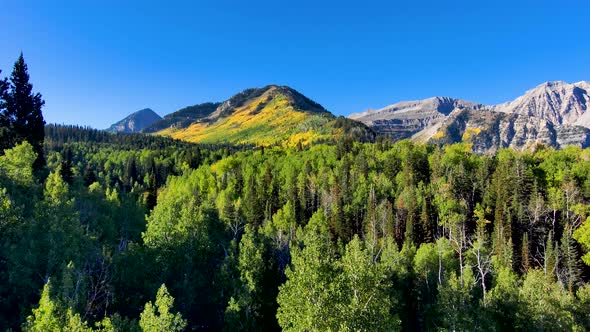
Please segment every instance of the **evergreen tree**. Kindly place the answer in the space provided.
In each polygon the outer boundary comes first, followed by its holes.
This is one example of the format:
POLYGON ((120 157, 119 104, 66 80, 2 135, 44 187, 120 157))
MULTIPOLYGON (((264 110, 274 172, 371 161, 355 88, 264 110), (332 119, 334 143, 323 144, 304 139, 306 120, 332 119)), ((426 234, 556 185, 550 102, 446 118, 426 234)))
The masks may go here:
POLYGON ((4 148, 12 146, 23 141, 27 141, 33 146, 34 150, 37 154, 37 158, 34 164, 34 170, 39 177, 45 165, 44 152, 43 154, 44 128, 45 123, 41 109, 44 104, 41 94, 32 92, 33 87, 29 80, 28 68, 22 53, 14 65, 13 71, 10 77, 9 91, 4 94, 4 109, 2 117, 9 129, 8 137, 3 137, 2 143, 7 144, 4 148))
MULTIPOLYGON (((8 119, 5 112, 6 104, 5 100, 7 95, 8 87, 8 83, 5 78, 0 80, 0 153, 2 153, 4 149, 10 148, 9 142, 10 144, 10 129, 8 119)), ((0 74, 2 72, 0 69, 0 74)))
POLYGON ((91 166, 88 163, 85 169, 83 181, 85 186, 88 187, 97 181, 97 178, 95 173, 91 166))
POLYGON ((573 293, 575 288, 580 281, 581 273, 581 269, 579 265, 578 257, 572 236, 573 232, 572 227, 568 224, 567 224, 561 239, 561 258, 560 262, 562 266, 560 275, 567 288, 570 293, 573 293))
POLYGON ((72 164, 72 150, 67 148, 64 152, 63 160, 61 164, 60 174, 64 181, 70 185, 72 185, 73 184, 74 176, 72 169, 73 165, 72 164))
POLYGON ((522 269, 523 273, 525 273, 531 268, 530 247, 528 233, 524 233, 523 235, 521 247, 521 261, 522 269))
POLYGON ((553 233, 554 232, 550 231, 547 237, 543 255, 543 271, 549 280, 555 280, 557 269, 558 250, 555 248, 555 244, 553 240, 553 233))

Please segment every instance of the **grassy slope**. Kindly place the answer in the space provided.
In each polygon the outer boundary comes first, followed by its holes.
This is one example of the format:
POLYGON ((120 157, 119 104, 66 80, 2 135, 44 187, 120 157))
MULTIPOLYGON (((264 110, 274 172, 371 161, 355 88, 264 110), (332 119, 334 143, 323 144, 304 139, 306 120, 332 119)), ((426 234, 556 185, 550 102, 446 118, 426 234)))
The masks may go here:
POLYGON ((263 146, 278 144, 293 146, 300 142, 305 145, 319 139, 329 139, 341 134, 342 130, 333 128, 327 124, 334 119, 328 115, 302 111, 295 109, 286 96, 279 93, 269 99, 269 94, 265 93, 236 109, 233 114, 225 118, 221 118, 212 123, 201 122, 193 124, 185 129, 166 129, 157 133, 190 142, 209 143, 222 142, 240 144, 252 144, 263 146))

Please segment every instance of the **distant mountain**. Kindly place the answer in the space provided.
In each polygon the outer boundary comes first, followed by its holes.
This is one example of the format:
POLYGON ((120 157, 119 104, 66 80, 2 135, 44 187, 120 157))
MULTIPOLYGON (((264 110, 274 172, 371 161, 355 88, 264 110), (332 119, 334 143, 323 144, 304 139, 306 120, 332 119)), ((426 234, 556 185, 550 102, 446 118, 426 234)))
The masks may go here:
POLYGON ((145 128, 151 125, 162 118, 150 108, 147 108, 133 113, 121 120, 110 126, 106 131, 117 133, 136 133, 141 131, 145 128))
POLYGON ((191 124, 208 116, 218 108, 221 103, 215 103, 209 102, 186 107, 165 116, 144 129, 143 132, 150 133, 154 133, 168 128, 181 129, 186 128, 191 125, 191 124))
POLYGON ((204 110, 194 122, 188 126, 168 125, 155 133, 191 142, 214 143, 250 144, 262 146, 268 146, 278 144, 286 145, 307 144, 313 142, 332 140, 339 137, 348 136, 361 141, 372 141, 375 137, 374 132, 364 125, 343 117, 337 118, 320 105, 293 89, 285 86, 270 85, 265 87, 248 89, 237 94, 221 104, 212 104, 204 110), (212 111, 214 105, 218 106, 212 111))
POLYGON ((450 98, 436 97, 418 101, 398 103, 380 110, 350 115, 350 117, 366 124, 380 134, 387 135, 393 139, 412 138, 416 140, 445 144, 467 141, 473 144, 473 150, 481 153, 494 151, 499 148, 508 147, 519 149, 541 144, 559 148, 567 145, 590 146, 590 114, 587 110, 590 90, 590 82, 580 82, 572 84, 559 81, 544 83, 528 91, 522 96, 510 102, 491 106, 450 98))

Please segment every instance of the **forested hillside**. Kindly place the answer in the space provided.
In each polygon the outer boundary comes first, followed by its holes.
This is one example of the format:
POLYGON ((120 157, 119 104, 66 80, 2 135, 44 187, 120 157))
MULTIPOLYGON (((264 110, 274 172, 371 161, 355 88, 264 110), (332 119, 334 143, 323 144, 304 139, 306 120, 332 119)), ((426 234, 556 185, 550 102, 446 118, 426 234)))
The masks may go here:
POLYGON ((556 150, 539 146, 534 151, 520 152, 504 149, 492 156, 474 154, 469 143, 441 146, 418 144, 410 141, 362 143, 346 139, 332 143, 258 148, 224 145, 199 145, 141 134, 119 135, 78 127, 43 126, 41 95, 32 93, 22 56, 10 80, 0 84, 2 99, 0 106, 4 149, 0 157, 0 326, 7 329, 33 331, 171 331, 212 330, 247 331, 286 330, 290 331, 501 330, 590 330, 590 151, 574 147, 556 150))

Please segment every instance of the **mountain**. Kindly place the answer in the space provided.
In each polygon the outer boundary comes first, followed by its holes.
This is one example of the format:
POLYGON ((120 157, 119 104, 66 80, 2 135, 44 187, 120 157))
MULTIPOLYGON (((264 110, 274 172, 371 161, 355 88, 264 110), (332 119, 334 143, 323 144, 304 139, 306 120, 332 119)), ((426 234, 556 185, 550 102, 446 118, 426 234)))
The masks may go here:
POLYGON ((121 120, 110 126, 106 131, 117 133, 134 133, 142 131, 145 128, 151 125, 162 118, 150 108, 146 108, 133 113, 121 120))
POLYGON ((377 132, 395 139, 410 138, 420 141, 426 141, 443 144, 462 142, 471 142, 474 151, 482 153, 495 151, 500 148, 509 147, 519 149, 532 147, 539 143, 557 148, 569 145, 575 145, 583 147, 590 146, 590 112, 586 112, 589 100, 590 82, 580 82, 572 84, 560 81, 545 82, 530 90, 513 101, 491 106, 450 98, 436 97, 418 101, 398 103, 379 110, 350 115, 350 117, 366 124, 377 132))
POLYGON ((590 98, 590 83, 584 81, 572 84, 561 81, 553 81, 544 83, 528 91, 523 95, 512 101, 491 107, 492 110, 507 113, 512 113, 533 116, 545 119, 555 124, 559 124, 578 125, 590 128, 590 112, 586 112, 590 98))
POLYGON ((208 116, 220 106, 220 103, 215 103, 209 102, 186 107, 165 116, 144 129, 143 132, 148 133, 154 133, 169 128, 181 129, 186 128, 191 125, 191 124, 208 116))
POLYGON ((299 144, 308 144, 312 142, 327 141, 346 136, 362 141, 372 141, 375 137, 375 133, 365 125, 343 117, 336 117, 319 104, 306 97, 292 88, 285 86, 270 85, 262 88, 253 88, 242 91, 216 107, 212 112, 210 107, 189 126, 169 126, 156 132, 158 134, 184 140, 189 142, 247 144, 262 146, 281 144, 293 146, 299 144))
POLYGON ((423 100, 401 102, 383 108, 378 110, 372 110, 361 113, 351 114, 349 118, 362 122, 372 128, 377 132, 396 140, 408 138, 426 128, 434 125, 442 121, 454 110, 460 108, 471 108, 478 109, 483 107, 483 105, 463 100, 445 97, 434 97, 423 100))

